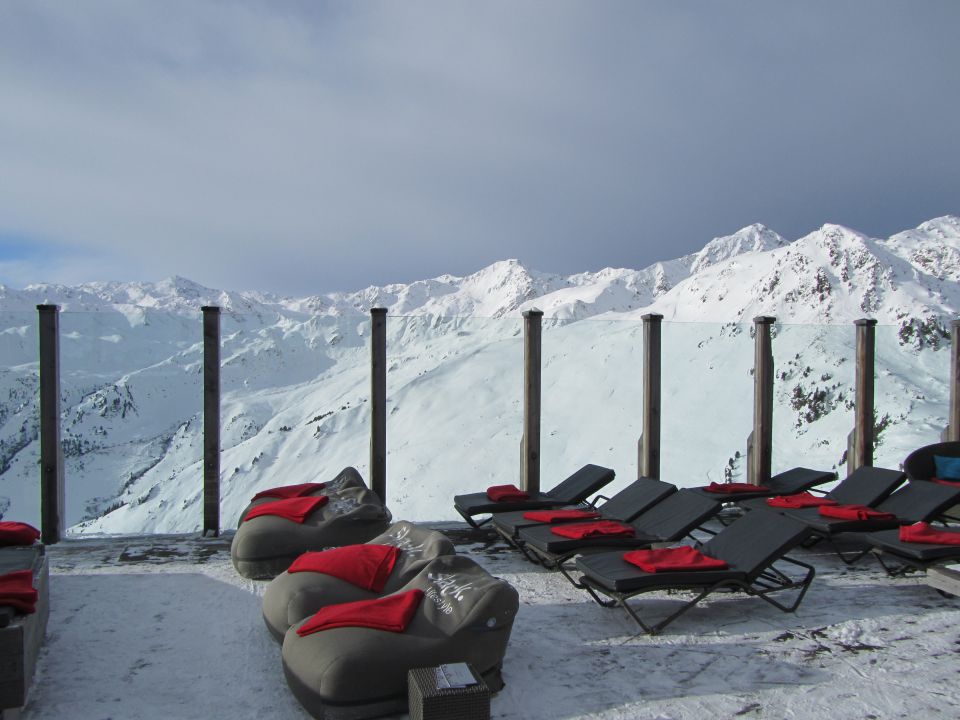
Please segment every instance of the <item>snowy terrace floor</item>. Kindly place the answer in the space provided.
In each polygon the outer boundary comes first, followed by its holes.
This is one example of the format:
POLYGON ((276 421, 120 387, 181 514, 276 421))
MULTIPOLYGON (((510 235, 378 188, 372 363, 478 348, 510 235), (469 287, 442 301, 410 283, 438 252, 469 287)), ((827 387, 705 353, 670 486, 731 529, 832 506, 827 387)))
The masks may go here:
MULTIPOLYGON (((801 551, 795 555, 816 565, 819 574, 796 615, 783 614, 759 600, 738 595, 719 596, 686 615, 657 637, 639 636, 623 611, 600 608, 560 576, 527 563, 488 534, 449 524, 441 526, 466 554, 519 589, 521 604, 504 667, 505 689, 491 700, 495 718, 634 718, 699 720, 703 718, 956 718, 960 702, 960 600, 945 598, 923 583, 923 575, 890 580, 871 557, 850 569, 825 552, 801 551)), ((229 537, 214 539, 180 536, 142 536, 122 538, 70 540, 50 548, 52 607, 48 635, 23 719, 32 720, 308 718, 286 688, 278 648, 260 620, 260 599, 266 583, 243 580, 234 573, 229 556, 229 537)), ((643 600, 653 610, 676 602, 663 594, 643 600)))

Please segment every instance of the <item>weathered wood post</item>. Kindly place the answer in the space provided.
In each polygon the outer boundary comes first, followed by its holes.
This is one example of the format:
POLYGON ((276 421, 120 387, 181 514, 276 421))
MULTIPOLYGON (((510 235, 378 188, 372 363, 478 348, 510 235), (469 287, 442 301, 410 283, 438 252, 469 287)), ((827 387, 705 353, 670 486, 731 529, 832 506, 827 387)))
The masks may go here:
POLYGON ((943 440, 947 441, 960 442, 960 319, 954 319, 951 324, 951 353, 950 386, 948 414, 948 423, 943 440))
POLYGON ((660 478, 661 418, 661 334, 663 314, 646 314, 642 316, 643 322, 643 392, 642 433, 639 444, 639 477, 660 478))
POLYGON ((386 332, 387 308, 372 308, 370 312, 371 316, 371 413, 370 460, 371 488, 385 505, 387 501, 386 490, 386 332))
POLYGON ((523 450, 521 473, 521 489, 531 494, 540 493, 540 441, 541 419, 541 340, 543 311, 532 309, 523 313, 524 323, 524 389, 523 450))
POLYGON ((203 351, 204 355, 203 388, 203 535, 211 534, 218 537, 220 530, 220 318, 221 308, 217 306, 203 306, 203 351))
POLYGON ((65 496, 63 462, 60 432, 60 363, 59 340, 59 306, 47 304, 37 305, 39 319, 40 452, 41 456, 41 537, 43 544, 53 544, 59 542, 65 533, 65 496))
POLYGON ((768 316, 759 316, 754 318, 755 339, 753 428, 748 445, 748 482, 755 485, 762 485, 771 478, 772 446, 773 390, 774 368, 771 341, 771 327, 777 318, 768 316))
POLYGON ((875 364, 875 328, 877 323, 876 319, 860 319, 855 321, 856 331, 855 405, 854 430, 848 435, 847 473, 850 474, 860 467, 873 465, 873 453, 875 437, 874 406, 875 364))

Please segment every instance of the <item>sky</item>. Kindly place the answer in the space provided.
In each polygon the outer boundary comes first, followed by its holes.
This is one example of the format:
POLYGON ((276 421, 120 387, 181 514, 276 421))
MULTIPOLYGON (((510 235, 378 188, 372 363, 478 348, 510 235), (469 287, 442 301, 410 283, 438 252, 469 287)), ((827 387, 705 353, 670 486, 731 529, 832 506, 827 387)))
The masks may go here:
POLYGON ((960 213, 960 42, 960 3, 953 0, 660 1, 646 0, 379 1, 157 0, 0 0, 0 284, 163 279, 177 274, 215 288, 270 291, 296 296, 472 272, 501 259, 517 258, 532 270, 569 274, 613 266, 637 269, 698 250, 708 241, 758 221, 794 240, 830 222, 883 238, 937 216, 960 213))

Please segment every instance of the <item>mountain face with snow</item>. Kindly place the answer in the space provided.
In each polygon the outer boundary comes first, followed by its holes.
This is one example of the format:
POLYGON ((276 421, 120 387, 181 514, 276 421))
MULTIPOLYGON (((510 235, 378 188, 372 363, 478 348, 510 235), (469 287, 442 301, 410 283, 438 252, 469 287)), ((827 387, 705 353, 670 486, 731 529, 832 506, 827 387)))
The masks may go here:
POLYGON ((760 224, 708 242, 700 252, 638 270, 612 268, 566 276, 535 272, 515 260, 500 261, 475 273, 303 298, 209 289, 178 276, 158 283, 89 283, 77 286, 33 285, 20 291, 0 286, 0 516, 39 522, 36 304, 52 303, 61 306, 62 441, 66 465, 68 525, 80 533, 191 531, 201 524, 202 341, 200 306, 222 307, 222 515, 228 527, 257 488, 330 477, 347 464, 365 470, 368 452, 369 307, 388 308, 388 499, 395 516, 413 519, 454 519, 451 495, 518 479, 523 345, 520 312, 535 307, 544 311, 542 476, 547 487, 589 461, 617 470, 614 491, 636 476, 643 314, 664 315, 663 478, 682 486, 742 476, 751 415, 752 318, 763 314, 777 317, 774 345, 776 372, 774 469, 796 465, 840 467, 852 421, 854 319, 877 318, 877 464, 896 466, 909 449, 936 440, 945 418, 949 322, 960 313, 960 218, 947 215, 882 240, 831 224, 791 242, 760 224))

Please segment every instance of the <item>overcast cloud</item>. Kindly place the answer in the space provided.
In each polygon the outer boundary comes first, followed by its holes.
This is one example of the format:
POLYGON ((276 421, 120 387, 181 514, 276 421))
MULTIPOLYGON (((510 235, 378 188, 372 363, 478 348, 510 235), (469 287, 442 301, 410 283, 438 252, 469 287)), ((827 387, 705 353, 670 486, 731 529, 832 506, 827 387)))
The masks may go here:
POLYGON ((569 2, 290 2, 1 0, 0 5, 0 282, 17 287, 41 281, 152 280, 179 274, 217 288, 270 290, 295 295, 471 272, 499 259, 517 257, 531 268, 565 274, 611 266, 638 268, 693 251, 712 238, 760 221, 793 240, 830 221, 883 237, 942 214, 960 214, 960 2, 943 1, 569 2))

